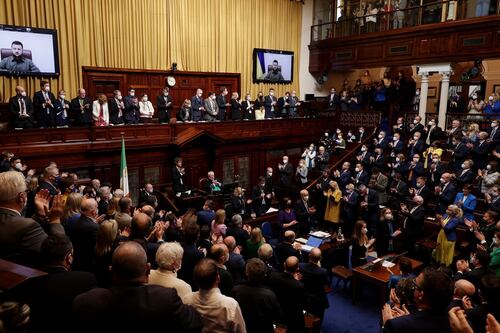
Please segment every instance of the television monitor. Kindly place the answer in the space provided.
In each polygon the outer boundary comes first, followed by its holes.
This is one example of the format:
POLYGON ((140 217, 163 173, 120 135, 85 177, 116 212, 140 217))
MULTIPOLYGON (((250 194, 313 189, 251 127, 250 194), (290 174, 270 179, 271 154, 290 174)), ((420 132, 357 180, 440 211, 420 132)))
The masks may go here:
POLYGON ((57 31, 52 29, 46 29, 16 26, 0 25, 0 75, 23 76, 59 76, 59 65, 57 35, 57 31))
POLYGON ((293 73, 294 53, 290 51, 271 50, 263 49, 254 49, 253 54, 253 79, 254 83, 282 83, 286 84, 293 82, 293 73))

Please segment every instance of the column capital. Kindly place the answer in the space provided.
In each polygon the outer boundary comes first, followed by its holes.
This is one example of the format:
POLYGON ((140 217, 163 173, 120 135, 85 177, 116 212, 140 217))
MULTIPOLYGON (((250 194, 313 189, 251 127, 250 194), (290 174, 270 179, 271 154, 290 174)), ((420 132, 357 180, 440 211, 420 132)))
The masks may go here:
POLYGON ((444 71, 440 72, 440 73, 442 77, 442 81, 449 81, 450 77, 451 77, 452 73, 451 71, 444 71))
POLYGON ((422 71, 417 74, 422 77, 423 80, 425 78, 428 79, 429 73, 430 72, 422 71))

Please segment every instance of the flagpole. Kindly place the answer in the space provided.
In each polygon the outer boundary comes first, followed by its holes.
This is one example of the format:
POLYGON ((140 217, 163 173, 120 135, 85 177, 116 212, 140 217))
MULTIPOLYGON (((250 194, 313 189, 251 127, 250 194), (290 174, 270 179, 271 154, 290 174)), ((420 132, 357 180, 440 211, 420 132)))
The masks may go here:
POLYGON ((130 192, 129 189, 128 172, 126 158, 124 132, 121 132, 122 142, 121 152, 120 173, 120 187, 123 191, 124 192, 124 196, 128 196, 130 192))

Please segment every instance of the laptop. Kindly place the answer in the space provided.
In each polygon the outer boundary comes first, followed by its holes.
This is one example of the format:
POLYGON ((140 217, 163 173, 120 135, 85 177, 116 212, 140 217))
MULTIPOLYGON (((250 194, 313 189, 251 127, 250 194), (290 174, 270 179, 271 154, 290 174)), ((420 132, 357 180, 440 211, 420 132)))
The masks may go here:
POLYGON ((305 245, 302 245, 301 250, 306 252, 310 252, 313 248, 318 247, 322 244, 323 240, 323 239, 311 236, 310 236, 305 245))

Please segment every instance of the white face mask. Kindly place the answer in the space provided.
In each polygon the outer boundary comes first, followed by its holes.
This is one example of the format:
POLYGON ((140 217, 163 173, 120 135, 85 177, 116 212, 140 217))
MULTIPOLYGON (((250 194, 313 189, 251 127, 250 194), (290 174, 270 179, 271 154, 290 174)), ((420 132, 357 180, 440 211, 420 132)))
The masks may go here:
POLYGON ((363 152, 367 151, 367 148, 366 147, 362 147, 361 150, 363 152))
POLYGON ((314 150, 314 146, 310 146, 309 149, 310 150, 314 150))
POLYGON ((341 133, 341 130, 336 130, 336 133, 339 134, 341 133))
POLYGON ((419 138, 417 136, 414 136, 413 138, 416 142, 419 138))
POLYGON ((380 133, 378 136, 379 139, 382 139, 383 137, 380 133))
POLYGON ((359 132, 362 133, 364 132, 364 129, 359 129, 359 132))
POLYGON ((397 137, 393 137, 393 141, 397 141, 400 139, 397 137))
POLYGON ((270 92, 269 95, 272 96, 274 95, 274 92, 270 92))
POLYGON ((330 135, 327 133, 325 133, 325 137, 328 137, 330 135))
POLYGON ((273 173, 271 172, 267 174, 269 175, 267 176, 272 177, 273 173))
POLYGON ((60 99, 63 100, 65 99, 65 95, 60 95, 60 99))
POLYGON ((473 100, 477 99, 477 95, 475 93, 473 96, 472 94, 472 99, 475 99, 473 100))
POLYGON ((434 122, 430 121, 429 124, 429 126, 433 126, 436 124, 434 122))
POLYGON ((129 95, 133 97, 135 96, 135 92, 130 92, 129 95))
POLYGON ((304 199, 304 201, 308 201, 309 200, 309 196, 305 196, 304 199))
POLYGON ((44 90, 45 92, 49 92, 50 91, 50 87, 45 87, 44 90))
POLYGON ((418 120, 415 119, 413 122, 414 124, 418 124, 419 123, 418 120))
POLYGON ((143 102, 147 102, 148 100, 148 98, 147 97, 143 97, 142 100, 143 102))
POLYGON ((288 160, 284 159, 283 160, 283 164, 289 163, 288 162, 288 160))
POLYGON ((444 178, 440 178, 440 182, 444 184, 445 183, 445 179, 444 178))
POLYGON ((122 100, 122 96, 120 94, 119 96, 118 94, 117 99, 121 101, 122 100))
POLYGON ((463 168, 464 170, 466 166, 463 162, 461 165, 462 170, 463 168))
POLYGON ((487 165, 486 168, 486 170, 490 171, 491 169, 491 165, 487 165))
POLYGON ((355 170, 355 172, 359 172, 360 170, 360 168, 356 167, 355 170))
POLYGON ((163 94, 164 96, 168 96, 169 93, 168 92, 164 92, 163 94))
POLYGON ((496 122, 492 122, 491 125, 491 127, 497 127, 497 123, 496 122))
POLYGON ((21 96, 26 96, 26 92, 24 90, 22 93, 21 91, 21 96))
POLYGON ((400 158, 396 158, 396 162, 400 162, 400 158))
POLYGON ((493 101, 494 97, 493 99, 493 96, 489 96, 489 101, 493 101))
POLYGON ((433 163, 437 163, 439 160, 435 158, 433 159, 432 160, 433 163))
POLYGON ((20 163, 16 163, 15 166, 16 169, 18 170, 22 170, 22 164, 20 163))
POLYGON ((419 160, 418 158, 413 158, 413 160, 416 164, 419 160))
POLYGON ((362 232, 363 234, 367 234, 368 230, 367 228, 362 228, 362 232))
POLYGON ((391 214, 386 214, 385 217, 386 220, 392 220, 393 219, 393 215, 391 214))

